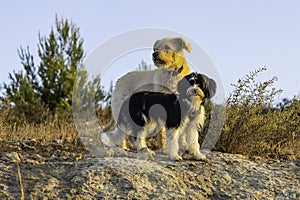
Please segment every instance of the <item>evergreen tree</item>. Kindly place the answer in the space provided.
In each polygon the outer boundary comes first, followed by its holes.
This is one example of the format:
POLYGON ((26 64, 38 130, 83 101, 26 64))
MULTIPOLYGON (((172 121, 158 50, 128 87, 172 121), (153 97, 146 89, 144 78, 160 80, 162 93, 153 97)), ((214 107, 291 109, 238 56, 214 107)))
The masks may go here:
POLYGON ((83 45, 83 40, 80 36, 78 27, 72 22, 63 19, 59 20, 56 16, 55 24, 55 28, 52 28, 48 37, 42 36, 39 33, 38 52, 39 62, 36 66, 34 62, 33 56, 30 52, 28 46, 25 50, 22 46, 18 52, 24 71, 14 72, 9 74, 10 84, 4 84, 5 97, 13 106, 13 110, 25 117, 27 121, 31 121, 36 122, 41 120, 41 116, 49 111, 54 116, 60 116, 65 117, 71 116, 73 89, 76 80, 78 80, 75 87, 81 87, 83 92, 78 98, 88 98, 94 95, 93 101, 89 104, 94 104, 104 98, 100 85, 100 77, 98 76, 91 81, 87 81, 87 72, 84 68, 83 63, 84 54, 83 45))

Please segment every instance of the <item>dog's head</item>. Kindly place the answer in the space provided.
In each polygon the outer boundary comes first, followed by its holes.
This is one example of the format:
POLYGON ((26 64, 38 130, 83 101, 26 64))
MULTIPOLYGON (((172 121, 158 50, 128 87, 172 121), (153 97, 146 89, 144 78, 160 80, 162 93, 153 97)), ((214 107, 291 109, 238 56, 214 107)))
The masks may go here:
POLYGON ((198 73, 191 73, 183 78, 182 80, 178 82, 177 89, 180 94, 181 98, 187 98, 194 101, 194 100, 199 101, 197 102, 201 104, 203 103, 205 99, 209 99, 213 97, 215 95, 216 91, 216 85, 215 81, 202 74, 198 73))
POLYGON ((178 37, 172 38, 169 37, 158 40, 154 44, 152 57, 154 64, 158 67, 169 68, 175 70, 179 72, 184 76, 190 73, 190 71, 185 59, 183 50, 185 49, 189 52, 190 52, 192 48, 190 44, 184 39, 180 37, 178 37))

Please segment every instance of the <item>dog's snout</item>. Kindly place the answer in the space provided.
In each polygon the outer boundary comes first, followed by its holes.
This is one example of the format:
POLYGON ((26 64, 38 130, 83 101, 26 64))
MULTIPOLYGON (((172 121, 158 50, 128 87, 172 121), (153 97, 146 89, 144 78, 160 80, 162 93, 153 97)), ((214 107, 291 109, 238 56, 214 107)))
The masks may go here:
POLYGON ((204 96, 204 95, 203 91, 199 88, 195 87, 190 87, 187 91, 187 95, 190 96, 204 96))
POLYGON ((153 58, 157 58, 159 55, 160 54, 156 51, 152 54, 153 58))

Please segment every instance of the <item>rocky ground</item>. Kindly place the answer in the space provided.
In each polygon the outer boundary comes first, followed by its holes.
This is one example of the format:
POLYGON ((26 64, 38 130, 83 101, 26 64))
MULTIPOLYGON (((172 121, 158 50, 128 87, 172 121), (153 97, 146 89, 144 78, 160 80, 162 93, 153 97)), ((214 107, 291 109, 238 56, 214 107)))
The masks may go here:
POLYGON ((0 160, 0 199, 19 199, 23 196, 27 199, 300 199, 300 161, 281 162, 274 160, 265 160, 258 158, 247 158, 243 156, 214 152, 206 152, 210 162, 192 161, 187 155, 184 161, 180 162, 169 161, 164 155, 156 154, 154 160, 136 159, 141 157, 134 153, 130 153, 125 156, 107 149, 106 154, 94 156, 87 153, 73 152, 65 149, 55 148, 45 151, 29 144, 18 143, 18 148, 13 148, 9 151, 2 150, 0 160))

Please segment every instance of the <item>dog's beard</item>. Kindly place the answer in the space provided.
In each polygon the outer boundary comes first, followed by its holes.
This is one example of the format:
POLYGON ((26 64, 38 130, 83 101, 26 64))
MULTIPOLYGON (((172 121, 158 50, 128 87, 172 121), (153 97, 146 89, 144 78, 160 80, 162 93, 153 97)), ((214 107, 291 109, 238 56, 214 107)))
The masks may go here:
MULTIPOLYGON (((164 50, 160 50, 159 52, 158 50, 158 56, 154 57, 152 57, 154 64, 158 67, 163 67, 167 68, 173 66, 175 62, 176 52, 164 50)), ((177 56, 179 56, 178 54, 177 56)))
POLYGON ((153 61, 156 67, 157 66, 159 68, 168 68, 168 66, 166 65, 167 64, 162 61, 158 59, 155 60, 153 60, 153 61))
POLYGON ((179 51, 165 50, 156 50, 152 55, 152 59, 156 67, 161 68, 171 69, 178 72, 182 75, 184 76, 190 73, 190 70, 186 62, 186 60, 184 56, 183 51, 179 51))
POLYGON ((171 64, 162 59, 158 58, 153 58, 153 61, 156 66, 162 68, 167 68, 169 64, 170 65, 171 64))
POLYGON ((186 94, 189 100, 191 105, 190 105, 192 109, 196 109, 195 110, 199 109, 204 100, 205 95, 204 94, 204 93, 200 88, 196 87, 191 87, 187 90, 186 94))
POLYGON ((200 88, 196 87, 190 87, 189 89, 188 87, 187 93, 186 91, 187 96, 194 97, 192 96, 197 96, 201 98, 201 99, 204 98, 205 94, 204 96, 204 93, 200 88))

